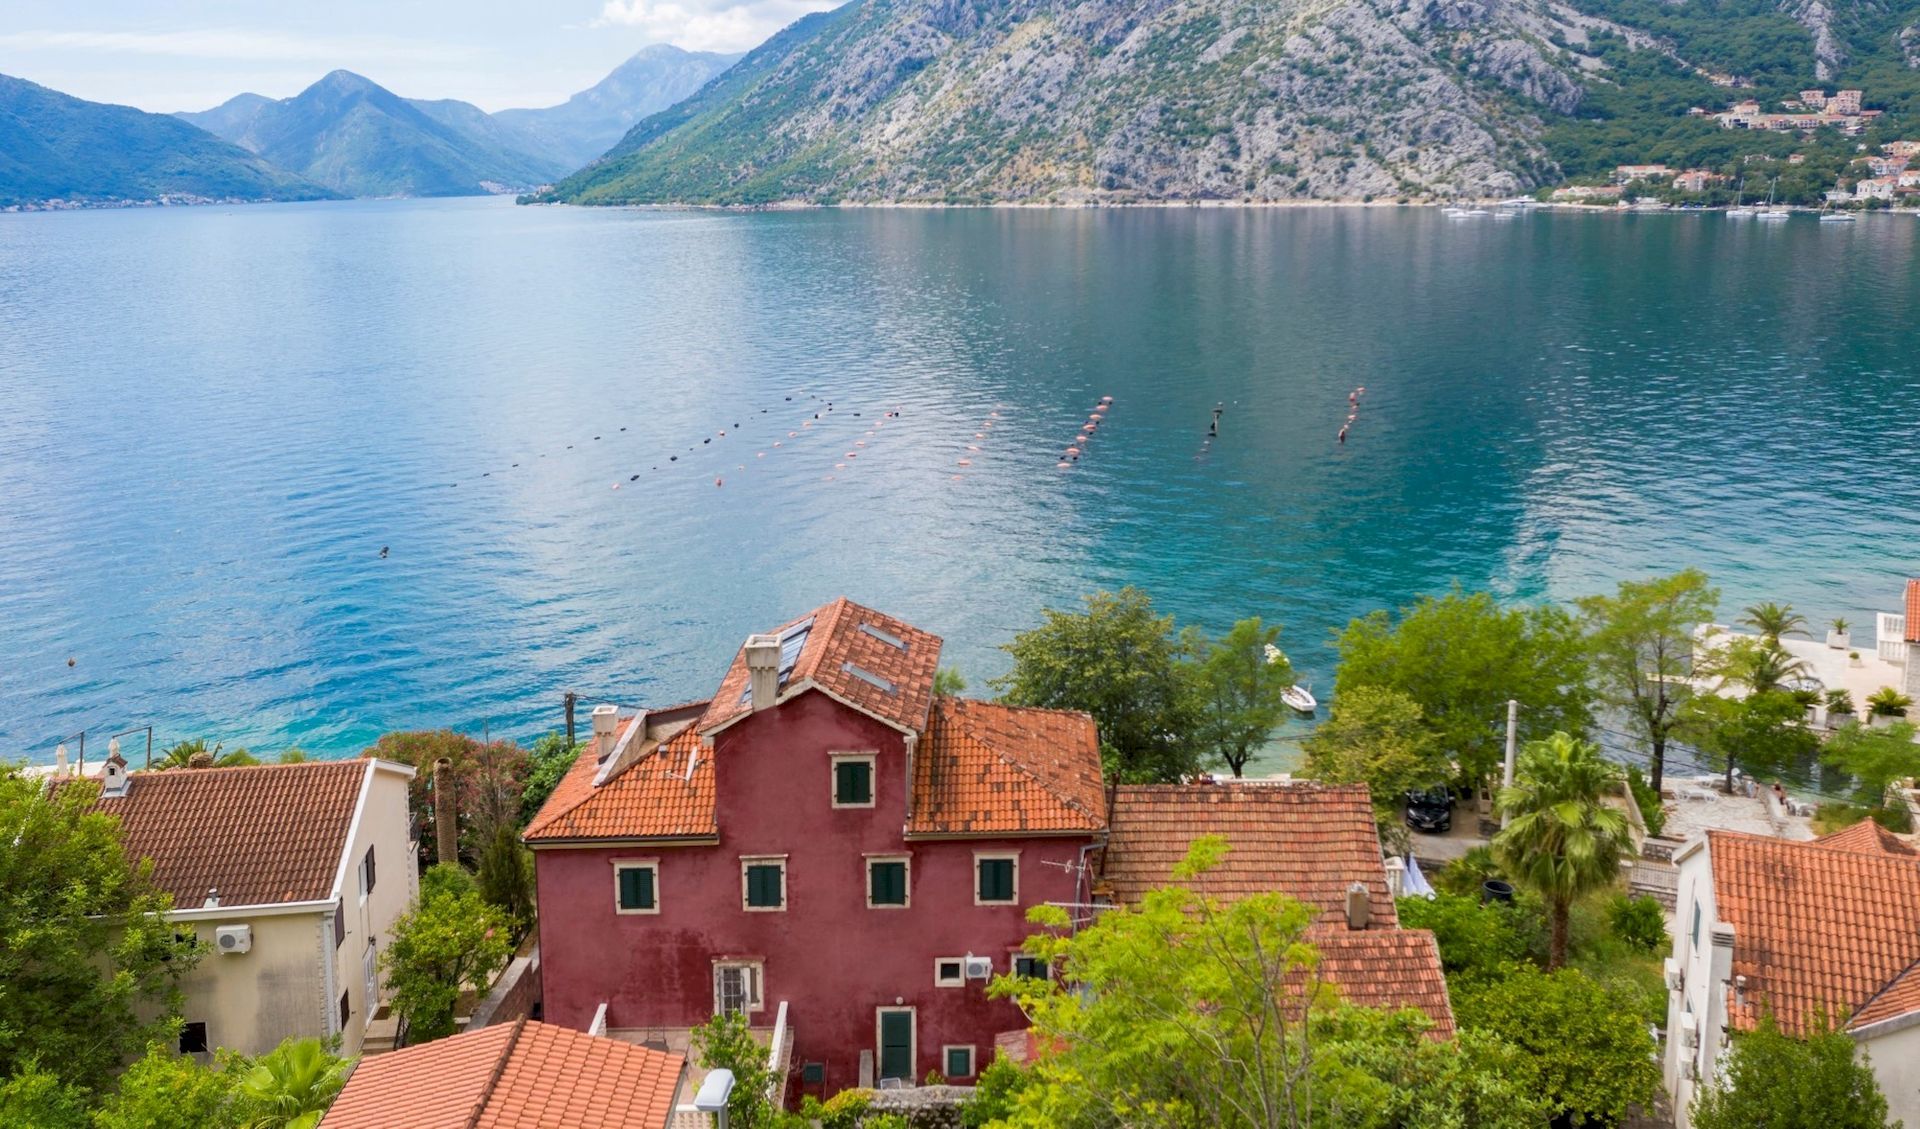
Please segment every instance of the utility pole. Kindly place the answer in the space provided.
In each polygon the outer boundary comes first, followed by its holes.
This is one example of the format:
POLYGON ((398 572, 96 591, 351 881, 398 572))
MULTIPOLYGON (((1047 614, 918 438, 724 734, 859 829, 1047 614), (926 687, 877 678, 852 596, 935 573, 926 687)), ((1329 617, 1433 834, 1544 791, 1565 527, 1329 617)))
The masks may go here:
MULTIPOLYGON (((1503 779, 1503 788, 1511 787, 1514 782, 1516 763, 1517 729, 1519 702, 1509 698, 1503 779)), ((1501 826, 1504 830, 1510 820, 1510 815, 1503 810, 1501 816, 1501 826)))
POLYGON ((564 696, 565 733, 569 749, 575 745, 575 708, 578 695, 574 692, 568 691, 564 696))

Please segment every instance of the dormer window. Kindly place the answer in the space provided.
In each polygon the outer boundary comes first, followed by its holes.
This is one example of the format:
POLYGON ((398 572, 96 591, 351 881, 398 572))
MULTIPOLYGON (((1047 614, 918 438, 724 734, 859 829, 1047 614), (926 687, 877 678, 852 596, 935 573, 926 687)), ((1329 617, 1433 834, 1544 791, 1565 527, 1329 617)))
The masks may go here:
POLYGON ((893 682, 879 675, 865 669, 851 662, 843 662, 842 670, 848 674, 878 688, 887 693, 894 693, 897 689, 893 682))

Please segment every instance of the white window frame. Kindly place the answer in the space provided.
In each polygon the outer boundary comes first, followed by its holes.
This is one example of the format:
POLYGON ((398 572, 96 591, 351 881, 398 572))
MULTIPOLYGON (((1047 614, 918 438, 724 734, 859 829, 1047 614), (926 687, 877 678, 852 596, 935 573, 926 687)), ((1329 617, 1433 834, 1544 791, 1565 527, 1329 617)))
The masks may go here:
POLYGON ((874 809, 877 801, 877 753, 870 751, 861 752, 843 751, 829 753, 830 770, 829 775, 829 799, 832 808, 838 810, 874 809), (841 763, 865 763, 868 769, 869 799, 863 803, 843 803, 839 801, 837 788, 838 768, 841 763))
POLYGON ((375 854, 375 844, 369 844, 363 853, 357 869, 359 896, 359 904, 364 906, 377 881, 377 870, 375 854))
POLYGON ((1001 906, 1018 905, 1020 900, 1020 851, 974 851, 972 891, 973 901, 976 906, 1001 906), (980 895, 980 863, 989 860, 1009 860, 1012 864, 1012 897, 1008 900, 984 901, 980 895))
POLYGON ((976 1044, 949 1044, 941 1046, 940 1069, 942 1076, 950 1082, 957 1078, 976 1079, 979 1073, 979 1065, 976 1044), (969 1073, 956 1075, 948 1073, 949 1055, 955 1051, 965 1051, 968 1057, 969 1073))
POLYGON ((755 913, 775 913, 786 912, 791 900, 787 861, 789 856, 785 854, 773 855, 742 855, 740 861, 741 904, 744 911, 755 913), (750 866, 777 865, 781 873, 781 903, 777 906, 754 906, 748 903, 748 871, 750 866))
POLYGON ((934 963, 934 985, 938 988, 959 988, 966 985, 965 958, 958 956, 951 957, 936 957, 934 963), (952 962, 960 971, 953 977, 949 978, 942 975, 940 965, 952 962))
POLYGON ((883 1077, 884 1050, 882 1017, 888 1013, 906 1013, 909 1017, 909 1057, 908 1076, 903 1080, 910 1085, 918 1083, 914 1073, 918 1063, 918 1030, 917 1005, 882 1005, 875 1008, 874 1076, 876 1083, 883 1077))
POLYGON ((878 910, 898 910, 910 908, 912 895, 912 859, 910 854, 885 853, 863 855, 864 878, 866 890, 865 899, 867 908, 878 910), (904 900, 899 903, 876 903, 873 896, 872 865, 876 863, 889 863, 900 862, 904 868, 904 900))
POLYGON ((722 980, 724 971, 745 970, 748 975, 749 1000, 743 1014, 761 1012, 765 1009, 764 962, 758 959, 715 959, 712 964, 713 1014, 718 1015, 723 1014, 722 980))
MULTIPOLYGON (((1020 960, 1035 961, 1039 959, 1033 954, 1023 950, 1010 950, 1008 965, 1008 976, 1020 976, 1018 969, 1020 960)), ((1042 962, 1046 970, 1041 976, 1035 978, 1045 980, 1052 980, 1052 974, 1050 964, 1042 962)))
POLYGON ((660 883, 660 867, 658 858, 638 858, 634 859, 616 859, 611 862, 614 871, 613 898, 614 910, 617 915, 657 915, 660 911, 661 898, 660 883), (650 870, 653 876, 652 882, 653 904, 650 908, 624 908, 621 903, 621 881, 623 873, 629 870, 650 870))
POLYGON ((377 945, 375 939, 369 938, 368 944, 363 954, 363 970, 365 998, 363 1002, 363 1014, 371 1015, 377 1010, 379 985, 377 945))

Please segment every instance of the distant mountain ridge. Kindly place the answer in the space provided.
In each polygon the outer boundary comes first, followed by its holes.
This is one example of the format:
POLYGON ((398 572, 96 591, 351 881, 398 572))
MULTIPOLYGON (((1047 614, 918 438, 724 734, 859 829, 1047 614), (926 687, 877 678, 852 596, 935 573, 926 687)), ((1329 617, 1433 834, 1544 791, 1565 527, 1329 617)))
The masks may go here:
POLYGON ((653 45, 640 50, 594 86, 571 97, 565 104, 541 109, 511 109, 494 112, 493 119, 517 132, 531 147, 561 156, 573 169, 584 165, 605 153, 639 121, 688 97, 736 62, 742 55, 687 51, 671 45, 653 45))
POLYGON ((172 116, 147 113, 136 108, 84 101, 19 78, 0 75, 0 207, 60 200, 83 203, 142 202, 161 200, 302 200, 332 197, 334 193, 172 116))

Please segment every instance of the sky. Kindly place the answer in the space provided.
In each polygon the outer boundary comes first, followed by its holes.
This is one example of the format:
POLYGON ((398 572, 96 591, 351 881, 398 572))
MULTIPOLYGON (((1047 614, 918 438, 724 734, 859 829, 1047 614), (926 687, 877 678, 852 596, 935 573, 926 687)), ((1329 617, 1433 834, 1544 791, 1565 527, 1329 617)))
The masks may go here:
POLYGON ((745 51, 806 13, 835 6, 840 0, 322 0, 318 3, 259 0, 0 0, 0 73, 24 78, 81 98, 136 106, 154 112, 207 109, 241 92, 290 97, 332 69, 348 68, 408 98, 460 98, 487 110, 556 104, 592 85, 642 46, 667 42, 690 50, 745 51))

